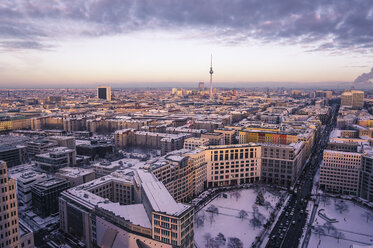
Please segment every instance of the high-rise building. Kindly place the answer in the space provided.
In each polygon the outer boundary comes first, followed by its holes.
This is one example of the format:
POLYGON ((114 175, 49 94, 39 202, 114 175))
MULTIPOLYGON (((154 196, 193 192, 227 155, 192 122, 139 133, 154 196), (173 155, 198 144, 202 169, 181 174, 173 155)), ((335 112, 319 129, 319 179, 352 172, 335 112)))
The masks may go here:
POLYGON ((17 209, 16 183, 14 179, 8 178, 7 170, 7 166, 4 161, 0 161, 0 179, 2 191, 1 190, 0 197, 2 200, 0 203, 0 212, 2 217, 3 217, 0 221, 0 226, 3 228, 0 228, 0 247, 15 248, 20 247, 19 238, 18 210, 17 209))
POLYGON ((200 91, 204 91, 204 82, 199 82, 198 89, 200 91))
POLYGON ((97 87, 97 98, 102 99, 109 101, 111 100, 111 87, 109 86, 101 86, 97 87))
POLYGON ((363 91, 351 90, 353 91, 348 91, 344 92, 341 96, 341 104, 342 106, 346 106, 354 108, 362 108, 364 104, 364 93, 363 91))

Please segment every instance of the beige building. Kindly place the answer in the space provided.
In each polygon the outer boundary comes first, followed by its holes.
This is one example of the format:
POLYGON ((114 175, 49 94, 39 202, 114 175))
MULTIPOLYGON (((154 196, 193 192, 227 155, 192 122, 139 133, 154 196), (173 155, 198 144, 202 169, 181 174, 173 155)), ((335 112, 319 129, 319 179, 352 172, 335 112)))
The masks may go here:
POLYGON ((167 189, 176 201, 181 202, 188 202, 204 190, 206 179, 206 168, 205 155, 203 150, 189 150, 183 149, 181 150, 172 152, 163 157, 151 161, 147 167, 161 182, 163 182, 167 189))
POLYGON ((0 160, 0 184, 2 189, 0 195, 1 200, 0 203, 0 212, 2 217, 3 217, 0 221, 0 226, 3 228, 0 228, 0 247, 13 248, 20 248, 20 241, 19 237, 20 233, 19 230, 18 215, 17 204, 16 183, 14 179, 8 178, 7 167, 6 163, 0 160))
POLYGON ((114 140, 115 146, 121 148, 125 148, 131 144, 133 143, 134 134, 132 129, 122 129, 124 130, 119 130, 114 133, 114 140))
POLYGON ((234 129, 230 129, 226 128, 224 129, 218 129, 213 131, 216 133, 220 133, 224 135, 225 145, 235 144, 235 138, 237 131, 234 129))
POLYGON ((323 157, 323 162, 320 168, 320 188, 331 192, 357 196, 359 192, 359 179, 361 167, 362 159, 362 154, 358 153, 328 150, 324 150, 323 157))
POLYGON ((285 186, 289 186, 293 184, 297 179, 300 175, 302 170, 305 163, 306 147, 305 142, 301 141, 301 142, 294 143, 287 145, 265 144, 262 145, 262 150, 261 173, 262 181, 266 183, 280 185, 285 186))
POLYGON ((184 148, 187 149, 192 149, 190 150, 197 148, 201 146, 207 146, 209 144, 209 140, 206 138, 193 138, 193 137, 184 140, 184 148))
POLYGON ((243 144, 239 145, 228 145, 214 146, 200 147, 205 150, 205 159, 207 164, 206 173, 208 187, 222 186, 249 183, 257 181, 260 179, 261 169, 261 149, 260 145, 254 144, 243 144))
POLYGON ((364 104, 364 91, 351 90, 353 91, 347 91, 341 94, 341 106, 346 106, 356 108, 362 108, 364 104))
POLYGON ((190 248, 194 247, 194 210, 193 206, 176 202, 164 186, 152 173, 142 169, 127 168, 90 182, 70 189, 62 193, 59 199, 60 219, 60 227, 62 231, 68 233, 84 243, 87 248, 100 247, 110 247, 114 244, 118 247, 138 248, 136 247, 190 248))
POLYGON ((224 134, 220 133, 205 133, 201 135, 201 138, 204 138, 209 140, 209 145, 224 145, 225 143, 225 141, 224 134))

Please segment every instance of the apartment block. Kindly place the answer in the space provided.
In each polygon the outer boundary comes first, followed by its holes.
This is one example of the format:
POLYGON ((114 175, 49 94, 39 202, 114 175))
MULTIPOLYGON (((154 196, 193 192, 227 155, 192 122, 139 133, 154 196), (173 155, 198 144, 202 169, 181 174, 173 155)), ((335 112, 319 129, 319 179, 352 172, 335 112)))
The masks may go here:
POLYGON ((286 186, 291 186, 297 179, 300 175, 305 163, 305 142, 301 141, 302 142, 292 143, 288 145, 262 144, 261 161, 261 178, 264 183, 286 186))
POLYGON ((203 150, 191 150, 183 149, 181 150, 172 152, 163 157, 154 159, 148 162, 146 168, 152 172, 166 187, 175 200, 179 202, 188 202, 204 190, 206 179, 206 168, 205 155, 203 150))
POLYGON ((320 168, 320 188, 330 192, 357 196, 359 193, 360 172, 362 167, 362 154, 358 153, 338 151, 328 150, 324 150, 323 157, 323 162, 320 168))
POLYGON ((360 197, 367 200, 371 202, 373 202, 373 154, 369 153, 371 154, 364 154, 362 157, 362 165, 360 181, 360 197))
POLYGON ((0 160, 5 161, 7 164, 8 168, 18 165, 27 163, 28 161, 28 156, 26 146, 20 145, 4 145, 0 146, 0 160))
POLYGON ((38 215, 44 218, 50 215, 58 212, 58 198, 60 195, 60 193, 69 188, 69 182, 66 180, 58 178, 51 178, 34 184, 31 189, 32 197, 32 207, 34 212, 38 215))
POLYGON ((209 139, 205 138, 188 138, 184 140, 184 149, 195 149, 201 146, 205 146, 209 145, 209 139))
POLYGON ((2 227, 0 230, 0 247, 9 248, 20 248, 19 237, 20 233, 19 229, 18 216, 17 204, 16 183, 14 179, 8 178, 7 167, 6 163, 4 161, 0 161, 0 183, 1 191, 0 196, 2 200, 0 203, 0 215, 1 217, 0 224, 2 227))
POLYGON ((71 166, 75 166, 76 164, 76 151, 65 147, 57 147, 46 153, 36 155, 35 158, 36 165, 42 169, 46 171, 53 172, 55 172, 61 168, 71 166))
POLYGON ((199 147, 205 150, 205 159, 207 164, 206 173, 208 187, 224 186, 255 182, 260 179, 261 171, 261 149, 260 145, 254 144, 244 144, 240 145, 229 145, 215 146, 199 147))
POLYGON ((218 129, 213 131, 216 133, 220 133, 224 135, 225 145, 228 145, 236 143, 235 140, 236 132, 238 132, 234 129, 225 128, 223 129, 218 129))
POLYGON ((59 198, 60 220, 60 226, 61 230, 73 236, 85 244, 87 248, 100 247, 110 247, 114 244, 120 247, 152 247, 175 248, 194 248, 194 210, 192 206, 176 202, 164 186, 151 172, 142 169, 126 168, 106 176, 63 192, 59 198))
POLYGON ((71 187, 73 187, 86 183, 95 179, 95 173, 93 169, 87 169, 75 167, 66 167, 58 170, 58 172, 54 175, 58 178, 64 179, 68 181, 69 181, 70 188, 71 187))
POLYGON ((38 172, 31 168, 12 168, 9 172, 10 177, 11 177, 16 180, 17 186, 17 196, 19 205, 19 209, 30 209, 32 206, 32 195, 31 190, 33 185, 39 182, 41 182, 48 179, 47 174, 38 172))

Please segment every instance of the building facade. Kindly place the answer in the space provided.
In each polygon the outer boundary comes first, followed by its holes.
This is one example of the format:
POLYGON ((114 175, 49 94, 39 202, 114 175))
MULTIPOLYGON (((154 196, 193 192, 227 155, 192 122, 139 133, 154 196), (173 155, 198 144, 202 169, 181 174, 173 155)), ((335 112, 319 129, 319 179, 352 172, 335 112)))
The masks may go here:
POLYGON ((359 192, 359 185, 362 157, 361 153, 346 152, 329 150, 324 150, 323 157, 323 162, 320 168, 320 188, 326 191, 343 194, 349 195, 353 195, 358 196, 359 192))
POLYGON ((0 247, 13 248, 20 248, 19 235, 20 235, 18 219, 17 199, 16 188, 16 183, 14 179, 8 178, 7 166, 4 161, 0 161, 0 183, 1 191, 0 196, 2 200, 0 203, 0 216, 2 217, 0 221, 0 226, 3 228, 0 228, 0 247))
POLYGON ((206 170, 207 186, 211 187, 233 185, 256 182, 260 179, 261 171, 261 149, 260 145, 254 144, 244 144, 242 145, 230 145, 216 146, 200 147, 205 150, 205 158, 207 165, 206 170))

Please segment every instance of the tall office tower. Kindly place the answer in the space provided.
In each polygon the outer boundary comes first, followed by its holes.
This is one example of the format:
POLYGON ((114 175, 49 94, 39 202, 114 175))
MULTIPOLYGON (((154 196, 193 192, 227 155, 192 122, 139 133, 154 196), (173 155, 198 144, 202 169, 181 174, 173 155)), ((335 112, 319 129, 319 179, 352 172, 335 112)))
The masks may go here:
POLYGON ((362 108, 364 104, 364 91, 353 90, 351 91, 352 93, 352 106, 355 108, 362 108))
POLYGON ((204 91, 204 82, 199 82, 199 83, 198 87, 199 91, 204 91))
POLYGON ((109 86, 100 86, 98 87, 97 88, 97 97, 100 99, 102 99, 110 101, 111 99, 111 87, 109 86))
POLYGON ((4 161, 0 161, 0 180, 2 189, 0 195, 0 199, 3 199, 0 202, 0 216, 2 217, 0 220, 0 226, 2 227, 0 230, 0 247, 15 248, 20 247, 19 240, 19 233, 18 214, 17 205, 16 188, 16 184, 15 179, 8 178, 7 170, 7 166, 4 161))
POLYGON ((344 92, 341 96, 341 105, 343 106, 347 106, 355 108, 362 108, 364 104, 364 93, 363 91, 351 90, 353 91, 348 91, 344 92))
POLYGON ((209 70, 210 76, 210 99, 213 99, 213 94, 212 79, 213 70, 212 67, 212 56, 211 54, 211 59, 210 72, 209 70))

